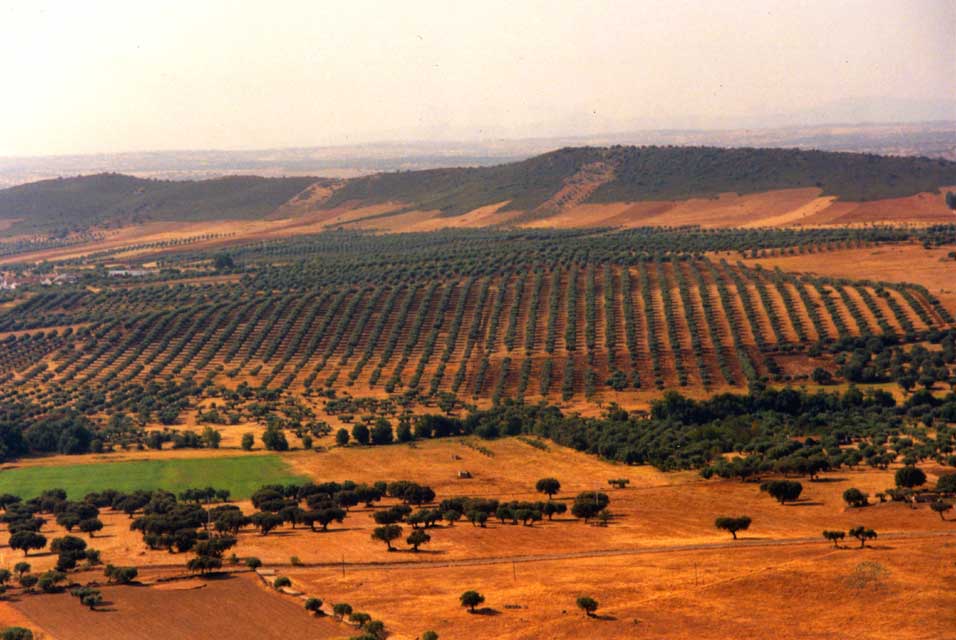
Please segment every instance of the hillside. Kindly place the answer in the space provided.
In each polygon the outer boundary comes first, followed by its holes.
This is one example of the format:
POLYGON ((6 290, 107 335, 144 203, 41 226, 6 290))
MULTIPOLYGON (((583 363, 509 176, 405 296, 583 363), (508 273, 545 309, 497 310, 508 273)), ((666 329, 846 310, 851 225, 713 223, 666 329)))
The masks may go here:
MULTIPOLYGON (((267 223, 255 232, 294 234, 341 226, 392 231, 425 231, 443 227, 518 226, 567 227, 613 227, 698 225, 716 227, 907 223, 935 224, 952 222, 939 190, 956 184, 956 163, 939 159, 777 149, 697 147, 615 147, 564 148, 518 162, 485 167, 465 167, 383 173, 347 180, 238 176, 198 181, 164 181, 109 174, 41 181, 0 191, 0 220, 9 235, 84 231, 166 221, 204 223, 229 220, 267 223)), ((19 248, 15 252, 51 246, 48 239, 19 248)))
POLYGON ((13 230, 64 229, 78 229, 96 225, 115 225, 152 220, 205 220, 261 218, 315 182, 315 178, 264 178, 252 176, 238 176, 200 181, 171 181, 149 180, 118 174, 105 173, 89 176, 41 181, 0 191, 0 220, 19 220, 13 230))
POLYGON ((445 216, 458 215, 482 206, 509 200, 503 210, 535 211, 571 182, 590 183, 593 188, 577 202, 600 203, 685 199, 695 197, 711 197, 730 192, 742 195, 784 189, 815 187, 824 195, 847 201, 865 201, 904 197, 937 190, 942 185, 956 184, 956 163, 924 158, 889 157, 861 154, 776 149, 693 147, 653 147, 566 148, 515 163, 487 167, 380 174, 350 180, 324 203, 328 209, 353 200, 365 203, 402 202, 420 210, 439 210, 445 216))

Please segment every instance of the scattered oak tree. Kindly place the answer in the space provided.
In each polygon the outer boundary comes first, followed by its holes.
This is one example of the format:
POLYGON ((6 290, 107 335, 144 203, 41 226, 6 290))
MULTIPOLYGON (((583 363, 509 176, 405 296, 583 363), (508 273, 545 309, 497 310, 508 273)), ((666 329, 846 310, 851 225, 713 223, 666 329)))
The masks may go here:
POLYGON ((849 535, 860 540, 860 549, 864 548, 868 540, 877 539, 877 534, 875 530, 861 526, 857 526, 849 530, 849 535))
POLYGON ((41 534, 31 531, 17 531, 11 535, 8 544, 13 549, 22 550, 25 556, 29 555, 29 551, 33 549, 39 550, 45 547, 47 543, 46 537, 41 534))
POLYGON ((411 532, 411 534, 407 537, 406 542, 412 547, 414 552, 418 552, 421 545, 426 544, 431 541, 431 536, 421 529, 416 529, 411 532))
POLYGON ((485 597, 477 591, 469 590, 461 594, 460 599, 461 606, 468 607, 470 612, 474 613, 476 607, 484 603, 485 597))
POLYGON ((576 605, 584 611, 587 617, 592 617, 598 608, 599 604, 595 599, 587 596, 582 596, 577 598, 576 605))
POLYGON ((824 530, 822 534, 825 539, 834 543, 834 547, 837 547, 839 542, 844 539, 846 535, 844 531, 830 530, 824 530))
POLYGON ((938 500, 930 505, 931 510, 932 510, 938 514, 941 520, 945 520, 944 513, 953 509, 953 505, 942 500, 938 500))
POLYGON ((375 528, 371 535, 372 539, 385 542, 387 546, 387 551, 394 551, 394 547, 392 546, 392 542, 401 536, 403 530, 401 526, 396 524, 386 524, 386 525, 375 528))
POLYGON ((536 491, 548 495, 550 501, 555 494, 559 493, 561 486, 560 482, 554 478, 544 478, 537 481, 536 486, 536 491))
POLYGON ((926 480, 926 475, 922 470, 914 466, 904 466, 896 471, 895 480, 897 487, 906 488, 913 488, 925 484, 926 480))
POLYGON ((803 488, 801 483, 796 481, 782 480, 774 480, 761 484, 760 489, 766 492, 781 503, 792 502, 797 500, 801 494, 803 488))
POLYGON ((747 530, 750 526, 753 520, 748 516, 731 517, 723 516, 716 518, 715 523, 716 528, 730 532, 735 540, 737 539, 737 532, 747 530))
POLYGON ((856 488, 850 488, 843 492, 843 499, 849 506, 858 508, 868 506, 868 494, 865 493, 856 488))

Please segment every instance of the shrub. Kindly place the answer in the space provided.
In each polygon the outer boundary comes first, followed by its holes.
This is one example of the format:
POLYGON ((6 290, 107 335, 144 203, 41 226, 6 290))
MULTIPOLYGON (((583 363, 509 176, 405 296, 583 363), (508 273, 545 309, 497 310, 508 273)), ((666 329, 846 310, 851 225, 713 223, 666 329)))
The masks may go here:
POLYGON ((796 481, 782 480, 775 480, 764 483, 760 486, 761 491, 765 491, 780 502, 781 504, 796 501, 802 493, 802 484, 796 481))
POLYGON ((321 599, 314 597, 309 597, 305 602, 304 607, 306 610, 311 612, 314 614, 318 615, 322 614, 321 609, 323 603, 321 599))
POLYGON ((865 493, 856 488, 850 488, 843 492, 843 499, 850 507, 863 507, 868 505, 868 494, 865 493))
POLYGON ((278 576, 273 582, 273 587, 278 590, 284 587, 291 587, 292 583, 290 578, 286 576, 278 576))

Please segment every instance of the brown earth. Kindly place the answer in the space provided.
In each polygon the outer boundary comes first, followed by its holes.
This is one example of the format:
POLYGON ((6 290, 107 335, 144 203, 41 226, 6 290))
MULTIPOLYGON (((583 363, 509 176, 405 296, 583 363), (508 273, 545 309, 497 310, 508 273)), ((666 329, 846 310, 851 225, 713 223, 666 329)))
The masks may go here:
POLYGON ((183 590, 149 587, 99 585, 105 602, 98 610, 93 611, 81 606, 69 593, 19 596, 11 605, 25 618, 58 640, 77 640, 115 638, 151 640, 160 636, 169 640, 226 637, 234 639, 341 638, 351 633, 347 627, 328 618, 315 618, 306 612, 299 601, 270 592, 257 583, 259 579, 248 573, 204 581, 204 588, 183 590))
MULTIPOLYGON (((946 224, 956 221, 956 215, 946 207, 941 193, 920 193, 910 197, 863 202, 838 202, 814 188, 787 189, 744 195, 728 193, 716 197, 679 200, 590 204, 582 201, 606 178, 599 170, 583 182, 569 184, 537 211, 500 211, 508 202, 484 206, 459 216, 443 217, 439 211, 421 211, 400 202, 373 204, 352 201, 328 210, 319 208, 332 189, 324 184, 308 189, 261 220, 228 220, 205 222, 153 222, 106 231, 106 238, 83 244, 0 257, 0 264, 13 262, 68 259, 107 249, 116 250, 138 244, 216 234, 221 237, 197 241, 190 248, 205 249, 258 239, 286 237, 302 233, 314 233, 339 226, 387 232, 422 231, 453 227, 516 226, 545 228, 616 227, 696 225, 711 228, 899 224, 946 224)), ((164 254, 163 248, 132 248, 115 253, 115 260, 141 259, 164 254)))
MULTIPOLYGON (((951 549, 956 549, 956 520, 941 520, 924 505, 878 504, 862 509, 846 509, 840 495, 851 485, 872 494, 893 485, 893 470, 842 470, 805 484, 801 502, 783 507, 758 490, 756 483, 702 479, 694 472, 663 473, 650 467, 617 465, 546 442, 544 450, 517 439, 483 441, 467 438, 370 448, 333 448, 324 453, 299 451, 283 454, 294 469, 317 479, 364 481, 410 479, 431 485, 440 499, 458 494, 524 500, 544 499, 532 489, 539 476, 552 475, 563 483, 556 499, 567 501, 581 491, 603 490, 609 494, 614 518, 607 528, 589 525, 565 516, 527 526, 491 522, 484 529, 465 523, 428 529, 432 541, 415 554, 401 540, 392 554, 371 539, 373 509, 353 508, 346 520, 323 533, 284 527, 266 536, 244 530, 234 551, 241 557, 256 556, 293 580, 293 587, 331 603, 345 601, 387 623, 397 639, 410 639, 432 627, 444 637, 513 638, 635 637, 702 638, 754 637, 891 638, 945 638, 945 617, 956 602, 951 549), (823 529, 847 529, 859 523, 877 530, 880 536, 867 550, 835 549, 819 536, 823 529), (712 527, 716 516, 750 514, 754 525, 736 542, 712 527), (457 596, 470 587, 485 593, 488 613, 472 616, 458 607, 457 596), (584 593, 602 602, 599 619, 584 618, 573 600, 584 593), (607 478, 630 478, 627 490, 609 490, 607 478), (474 479, 458 480, 458 470, 469 470, 474 479), (879 563, 887 574, 869 565, 857 569, 862 562, 879 563), (292 555, 305 566, 291 567, 292 555)), ((299 606, 234 577, 199 589, 164 591, 146 587, 108 588, 117 611, 89 614, 73 601, 48 607, 58 596, 17 597, 14 607, 57 638, 89 637, 70 633, 109 633, 130 624, 132 637, 146 637, 171 619, 178 621, 172 633, 205 637, 206 617, 237 637, 267 620, 281 620, 288 634, 317 633, 326 638, 324 623, 307 618, 299 606)), ((91 541, 108 563, 136 565, 146 573, 180 571, 188 556, 146 550, 138 533, 130 532, 126 515, 103 514, 106 527, 91 541)), ((38 571, 54 564, 52 553, 33 553, 27 559, 38 571)), ((4 564, 11 565, 23 556, 0 546, 4 564)), ((42 530, 49 539, 65 532, 49 523, 42 530)), ((926 467, 933 483, 937 469, 926 467)), ((0 621, 9 619, 0 606, 0 621)))

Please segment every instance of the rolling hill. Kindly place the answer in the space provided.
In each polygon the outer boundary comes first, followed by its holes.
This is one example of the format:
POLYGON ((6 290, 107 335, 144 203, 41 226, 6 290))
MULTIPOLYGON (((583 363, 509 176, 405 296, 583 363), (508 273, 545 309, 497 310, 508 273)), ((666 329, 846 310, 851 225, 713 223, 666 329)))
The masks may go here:
POLYGON ((150 180, 119 174, 106 173, 73 178, 45 180, 0 191, 0 220, 20 221, 13 229, 72 229, 100 225, 118 225, 149 220, 206 220, 262 218, 310 185, 316 183, 316 178, 264 178, 252 176, 237 176, 201 181, 172 181, 150 180))
POLYGON ((861 223, 866 222, 949 222, 940 189, 956 184, 956 162, 937 159, 781 149, 695 147, 614 147, 565 148, 517 162, 487 167, 465 167, 385 173, 350 179, 231 177, 200 181, 161 181, 109 174, 43 181, 0 191, 0 221, 9 220, 9 233, 112 226, 153 221, 271 220, 297 218, 325 227, 349 225, 395 231, 460 226, 619 226, 700 224, 718 226, 861 223))

